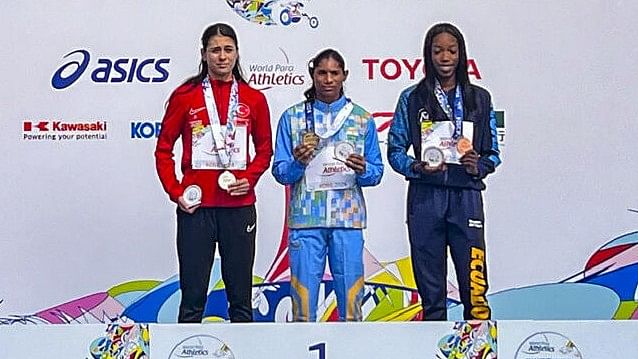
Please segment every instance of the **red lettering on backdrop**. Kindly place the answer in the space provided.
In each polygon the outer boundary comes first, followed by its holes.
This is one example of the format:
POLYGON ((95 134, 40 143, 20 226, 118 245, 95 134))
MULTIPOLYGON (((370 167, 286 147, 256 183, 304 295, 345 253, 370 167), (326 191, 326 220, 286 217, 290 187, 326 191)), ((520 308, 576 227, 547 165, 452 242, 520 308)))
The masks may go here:
POLYGON ((480 80, 482 78, 479 71, 478 67, 476 64, 474 59, 468 59, 467 63, 468 67, 468 75, 471 76, 475 76, 475 78, 480 80))
POLYGON ((379 63, 379 59, 362 59, 362 61, 364 64, 368 64, 368 79, 373 79, 373 64, 378 63, 379 63))
POLYGON ((409 66, 411 65, 409 60, 407 59, 402 59, 403 64, 405 65, 408 70, 410 74, 410 79, 413 80, 415 79, 416 71, 418 67, 421 63, 422 59, 419 58, 414 61, 413 66, 409 66))
MULTIPOLYGON (((403 58, 399 60, 395 58, 387 58, 383 59, 377 58, 365 58, 361 60, 367 70, 367 76, 368 80, 374 80, 379 74, 383 79, 390 80, 395 80, 399 78, 405 73, 407 73, 410 80, 414 80, 418 78, 417 73, 420 68, 423 74, 425 74, 425 70, 422 58, 417 58, 413 60, 403 58)), ((467 63, 468 69, 468 75, 478 80, 482 79, 478 66, 474 59, 468 59, 467 63)))
POLYGON ((384 78, 391 80, 397 79, 401 74, 401 67, 400 63, 396 60, 392 58, 384 60, 381 64, 381 73, 384 78), (394 67, 394 74, 390 74, 388 71, 388 64, 392 64, 394 67))

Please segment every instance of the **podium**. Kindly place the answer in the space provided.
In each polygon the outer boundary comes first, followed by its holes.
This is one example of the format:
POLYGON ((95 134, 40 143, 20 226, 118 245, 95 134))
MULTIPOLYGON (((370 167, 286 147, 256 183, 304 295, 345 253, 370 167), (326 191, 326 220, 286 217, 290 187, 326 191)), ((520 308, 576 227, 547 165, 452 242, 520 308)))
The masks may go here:
POLYGON ((221 323, 199 324, 139 324, 131 323, 109 324, 36 325, 27 323, 0 326, 0 359, 72 358, 250 358, 334 359, 367 358, 503 358, 511 359, 554 358, 638 358, 638 321, 513 321, 505 320, 485 322, 373 322, 351 323, 261 323, 239 324, 221 323))

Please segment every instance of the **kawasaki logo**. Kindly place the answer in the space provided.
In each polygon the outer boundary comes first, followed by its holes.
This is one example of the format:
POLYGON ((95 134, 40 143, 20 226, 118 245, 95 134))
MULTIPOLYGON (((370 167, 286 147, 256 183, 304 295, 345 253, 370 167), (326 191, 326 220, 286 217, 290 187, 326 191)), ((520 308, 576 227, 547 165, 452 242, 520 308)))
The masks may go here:
POLYGON ((99 120, 71 122, 60 120, 41 120, 37 121, 23 121, 23 128, 22 136, 25 141, 58 141, 81 140, 107 140, 107 122, 99 120))
POLYGON ((34 131, 36 129, 40 131, 50 131, 48 130, 63 132, 67 132, 71 131, 75 132, 82 131, 107 131, 107 125, 106 121, 84 122, 68 123, 61 121, 39 121, 37 124, 30 121, 25 121, 23 124, 23 131, 28 132, 34 131))

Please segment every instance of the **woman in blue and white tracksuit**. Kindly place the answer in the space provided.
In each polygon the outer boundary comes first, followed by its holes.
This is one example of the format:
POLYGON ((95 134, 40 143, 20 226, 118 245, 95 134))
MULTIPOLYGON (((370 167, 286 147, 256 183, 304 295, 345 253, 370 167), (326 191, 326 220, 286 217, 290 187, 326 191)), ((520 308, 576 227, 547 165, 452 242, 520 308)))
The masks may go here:
POLYGON ((281 116, 277 131, 273 175, 279 183, 291 186, 287 222, 289 230, 288 239, 288 249, 291 274, 291 292, 294 321, 316 321, 318 296, 327 258, 329 263, 341 321, 362 321, 361 305, 363 294, 364 277, 363 264, 363 230, 366 226, 366 207, 361 187, 378 185, 384 172, 374 120, 368 112, 345 97, 343 91, 343 85, 348 73, 342 56, 334 50, 326 49, 318 54, 309 65, 309 71, 313 81, 312 87, 305 92, 306 100, 287 109, 281 116))

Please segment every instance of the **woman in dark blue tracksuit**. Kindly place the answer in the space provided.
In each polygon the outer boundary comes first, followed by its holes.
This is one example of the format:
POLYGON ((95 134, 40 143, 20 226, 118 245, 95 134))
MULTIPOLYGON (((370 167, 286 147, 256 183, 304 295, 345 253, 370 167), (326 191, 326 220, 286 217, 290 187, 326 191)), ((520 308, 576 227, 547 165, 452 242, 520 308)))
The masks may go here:
POLYGON ((413 269, 426 320, 446 320, 447 251, 449 246, 456 273, 465 319, 490 319, 491 313, 486 297, 488 286, 483 222, 484 216, 481 191, 485 189, 484 178, 500 164, 495 118, 490 95, 486 90, 470 83, 467 73, 467 57, 464 39, 460 31, 452 24, 436 24, 426 34, 423 51, 426 74, 425 79, 401 92, 388 137, 388 159, 393 169, 404 176, 409 182, 407 202, 408 229, 413 269), (423 155, 431 147, 437 147, 445 160, 441 163, 427 162, 423 155), (407 153, 411 147, 414 153, 407 153))

